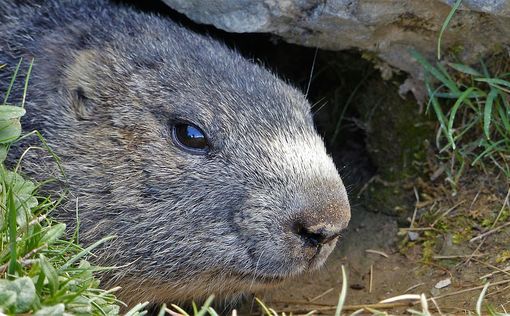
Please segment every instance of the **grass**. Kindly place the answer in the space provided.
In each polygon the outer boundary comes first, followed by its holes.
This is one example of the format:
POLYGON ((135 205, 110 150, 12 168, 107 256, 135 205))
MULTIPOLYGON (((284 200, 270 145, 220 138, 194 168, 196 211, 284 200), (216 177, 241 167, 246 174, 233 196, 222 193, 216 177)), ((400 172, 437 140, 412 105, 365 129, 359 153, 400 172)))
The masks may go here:
MULTIPOLYGON (((462 175, 467 168, 476 166, 483 170, 497 168, 510 180, 510 85, 508 67, 497 65, 489 67, 482 60, 476 68, 460 63, 437 62, 433 64, 416 51, 411 51, 411 55, 422 65, 425 75, 425 85, 429 98, 427 111, 433 110, 439 123, 439 127, 436 139, 436 147, 438 148, 441 160, 446 161, 449 166, 446 170, 448 174, 447 179, 452 185, 455 191, 462 175)), ((441 61, 441 45, 443 35, 463 0, 456 0, 442 26, 438 37, 437 48, 437 59, 441 61)))
POLYGON ((492 74, 484 62, 480 62, 479 69, 459 63, 437 63, 433 65, 417 52, 413 50, 412 55, 423 67, 426 74, 425 79, 425 85, 429 95, 427 110, 432 109, 437 118, 439 125, 436 141, 440 159, 448 164, 446 170, 448 174, 447 179, 455 189, 466 167, 476 167, 489 171, 495 168, 503 173, 506 178, 510 180, 510 81, 506 80, 510 77, 510 72, 497 73, 492 74))
POLYGON ((443 23, 438 36, 437 49, 437 59, 440 60, 441 58, 441 48, 442 38, 444 33, 447 29, 451 21, 451 20, 457 11, 461 4, 463 0, 456 0, 453 6, 448 15, 443 23))
MULTIPOLYGON (((429 99, 426 112, 433 112, 437 118, 438 126, 435 142, 440 165, 432 172, 437 175, 446 173, 445 179, 450 185, 453 195, 459 194, 459 185, 464 181, 464 187, 471 187, 469 183, 482 174, 493 183, 510 183, 510 73, 504 57, 494 56, 473 66, 445 61, 430 62, 417 51, 411 51, 411 55, 423 67, 425 85, 429 99)), ((454 215, 437 218, 440 210, 431 210, 421 214, 421 224, 434 229, 423 233, 424 260, 429 262, 433 256, 437 238, 451 233, 454 243, 459 244, 466 241, 476 233, 471 227, 480 227, 484 229, 494 228, 494 223, 506 220, 499 217, 508 213, 503 202, 503 207, 499 213, 486 209, 475 212, 461 212, 454 215)), ((438 40, 437 53, 440 60, 441 42, 442 36, 462 1, 456 0, 443 25, 438 40)), ((426 192, 435 191, 427 185, 426 192)))
MULTIPOLYGON (((48 215, 59 206, 60 199, 55 201, 48 197, 39 195, 37 184, 25 178, 17 172, 17 168, 9 169, 4 163, 11 145, 23 138, 39 134, 35 132, 22 134, 20 120, 25 114, 24 104, 28 87, 31 68, 31 63, 25 78, 23 96, 21 104, 9 104, 9 97, 16 82, 22 61, 20 60, 13 74, 0 109, 0 314, 15 314, 30 313, 36 315, 63 315, 63 313, 78 315, 117 315, 122 304, 113 294, 115 289, 107 290, 99 289, 99 281, 94 275, 105 269, 91 265, 86 259, 93 249, 110 238, 105 238, 86 248, 82 248, 74 239, 65 238, 66 225, 51 219, 48 215)), ((144 315, 143 307, 147 304, 141 304, 129 312, 130 315, 144 315)), ((41 137, 44 146, 49 150, 41 137)))
MULTIPOLYGON (((438 121, 438 126, 435 143, 441 168, 446 174, 445 179, 450 185, 454 196, 461 192, 459 199, 470 197, 468 193, 458 191, 460 183, 473 191, 473 185, 466 185, 474 180, 481 185, 480 174, 487 178, 495 178, 485 182, 498 183, 508 186, 510 179, 510 73, 503 57, 494 56, 475 65, 442 61, 431 62, 415 50, 411 54, 423 68, 425 76, 425 87, 428 93, 427 112, 433 112, 438 121)), ((482 189, 480 188, 469 206, 461 201, 456 204, 436 196, 431 198, 434 202, 428 211, 421 210, 416 223, 423 229, 419 241, 411 242, 405 237, 404 244, 412 246, 416 243, 421 244, 423 261, 430 263, 435 260, 453 260, 447 256, 435 256, 437 241, 445 240, 448 234, 454 244, 480 242, 473 253, 463 263, 471 261, 500 271, 495 265, 502 263, 509 259, 508 252, 496 248, 485 248, 492 253, 488 259, 493 265, 481 260, 474 259, 489 233, 498 232, 508 226, 508 193, 499 212, 494 208, 494 204, 489 201, 484 205, 473 207, 482 189), (465 211, 456 210, 461 204, 465 211), (477 232, 473 227, 480 227, 481 232, 477 232)), ((487 284, 475 287, 482 290, 475 307, 474 315, 510 315, 505 312, 498 312, 489 304, 483 312, 482 306, 489 287, 495 284, 487 284)), ((441 60, 441 38, 462 0, 457 0, 444 23, 438 39, 437 58, 441 60)), ((443 185, 435 184, 420 185, 425 193, 434 192, 443 185)), ((494 188, 492 197, 501 198, 501 194, 494 188)), ((402 235, 407 236, 407 230, 402 230, 402 235)), ((503 280, 504 284, 510 280, 503 280)))

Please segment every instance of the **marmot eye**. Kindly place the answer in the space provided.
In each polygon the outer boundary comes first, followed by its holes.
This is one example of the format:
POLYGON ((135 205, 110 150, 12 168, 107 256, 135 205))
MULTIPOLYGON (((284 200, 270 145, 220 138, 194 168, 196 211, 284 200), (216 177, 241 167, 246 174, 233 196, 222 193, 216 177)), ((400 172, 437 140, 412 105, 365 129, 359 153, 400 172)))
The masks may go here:
POLYGON ((209 148, 208 142, 204 132, 196 126, 190 123, 177 123, 173 125, 172 132, 172 136, 175 143, 180 147, 185 150, 195 154, 203 154, 207 152, 209 148))

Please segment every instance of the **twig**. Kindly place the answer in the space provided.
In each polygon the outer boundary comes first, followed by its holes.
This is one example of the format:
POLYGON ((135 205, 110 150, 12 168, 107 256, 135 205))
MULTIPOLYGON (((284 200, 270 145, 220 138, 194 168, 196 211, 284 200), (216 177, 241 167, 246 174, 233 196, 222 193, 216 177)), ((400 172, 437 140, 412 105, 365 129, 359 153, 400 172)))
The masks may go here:
POLYGON ((357 195, 357 198, 360 198, 361 196, 367 189, 370 185, 373 181, 374 182, 377 176, 373 176, 366 182, 360 190, 357 195))
POLYGON ((437 201, 438 200, 434 200, 430 199, 432 200, 427 200, 422 202, 416 203, 416 206, 418 209, 423 208, 431 204, 432 204, 432 207, 430 208, 434 208, 433 207, 437 201))
POLYGON ((368 188, 371 183, 376 182, 380 183, 381 184, 386 187, 389 187, 397 185, 397 182, 389 182, 382 179, 378 176, 374 176, 369 180, 365 183, 365 184, 360 190, 357 195, 358 198, 361 197, 362 193, 368 188))
POLYGON ((433 227, 437 224, 439 220, 446 216, 454 210, 459 206, 464 203, 465 203, 465 200, 464 200, 462 201, 461 201, 456 204, 442 214, 433 222, 431 226, 433 227))
POLYGON ((433 256, 433 259, 455 259, 471 257, 481 257, 489 255, 490 254, 477 254, 473 255, 471 254, 469 255, 437 255, 433 256))
POLYGON ((421 296, 416 294, 402 294, 404 295, 400 295, 393 297, 389 298, 379 302, 380 304, 393 303, 398 301, 409 300, 420 300, 421 296))
POLYGON ((510 226, 510 222, 508 222, 506 223, 488 231, 477 236, 469 240, 470 243, 486 237, 508 226, 510 226))
POLYGON ((487 294, 485 297, 489 297, 497 294, 503 292, 507 292, 507 291, 510 287, 510 285, 508 285, 503 288, 493 292, 487 294))
POLYGON ((318 295, 309 300, 309 302, 313 302, 326 295, 334 290, 334 288, 331 288, 318 295))
POLYGON ((435 307, 437 311, 440 316, 443 316, 443 314, 440 308, 439 307, 439 306, 434 298, 429 299, 431 300, 435 307))
POLYGON ((419 283, 410 287, 403 292, 406 293, 420 286, 426 284, 422 282, 423 283, 419 283))
POLYGON ((415 196, 416 201, 415 206, 413 213, 413 214, 409 228, 413 228, 416 218, 418 207, 416 206, 420 203, 419 196, 419 195, 417 191, 416 187, 413 187, 413 189, 415 196))
MULTIPOLYGON (((34 261, 33 260, 29 260, 29 258, 38 252, 47 247, 47 244, 43 244, 43 245, 39 247, 34 249, 27 253, 24 257, 19 260, 23 267, 34 263, 34 261)), ((10 263, 3 264, 5 265, 0 266, 0 274, 2 274, 6 272, 8 268, 9 264, 10 263)))
MULTIPOLYGON (((480 285, 482 286, 478 286, 471 288, 465 289, 441 295, 433 297, 432 298, 436 300, 439 299, 451 296, 457 295, 468 292, 483 289, 484 287, 484 285, 480 285)), ((510 283, 510 279, 506 280, 503 280, 498 282, 494 282, 490 284, 490 286, 494 286, 504 284, 510 283)))
POLYGON ((495 271, 487 274, 480 277, 478 278, 481 279, 489 278, 499 273, 504 272, 510 271, 510 266, 505 268, 500 270, 501 271, 495 271))
POLYGON ((373 265, 372 263, 370 267, 370 271, 369 288, 369 293, 372 293, 373 283, 373 265))
POLYGON ((490 268, 505 274, 510 276, 510 272, 508 272, 498 267, 486 262, 473 258, 473 260, 486 266, 490 268))
POLYGON ((377 254, 386 258, 390 257, 389 256, 389 255, 382 251, 375 250, 371 249, 366 249, 365 252, 375 254, 377 254))
MULTIPOLYGON (((508 200, 510 195, 510 186, 509 188, 503 204, 497 217, 493 224, 492 223, 491 230, 492 230, 497 222, 497 221, 502 213, 502 212, 507 204, 508 204, 508 200)), ((471 256, 464 261, 463 264, 466 264, 470 262, 470 261, 473 257, 479 250, 481 248, 485 241, 485 237, 484 239, 483 237, 481 241, 473 252, 471 256)))
POLYGON ((439 231, 439 230, 433 227, 418 227, 416 228, 400 228, 399 230, 404 232, 413 231, 431 231, 429 230, 435 231, 439 231))
POLYGON ((471 203, 469 209, 471 210, 474 204, 477 200, 481 192, 481 189, 479 189, 477 193, 471 203))
POLYGON ((508 205, 508 203, 510 195, 510 186, 506 196, 503 204, 494 222, 491 227, 491 229, 495 227, 495 226, 499 220, 504 210, 506 205, 508 205))

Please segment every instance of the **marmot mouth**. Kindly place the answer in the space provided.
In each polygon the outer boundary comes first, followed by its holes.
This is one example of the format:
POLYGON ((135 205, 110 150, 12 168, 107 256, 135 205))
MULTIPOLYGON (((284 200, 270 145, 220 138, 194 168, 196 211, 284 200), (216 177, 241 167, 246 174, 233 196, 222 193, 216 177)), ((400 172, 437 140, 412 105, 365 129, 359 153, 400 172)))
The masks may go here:
POLYGON ((285 269, 279 272, 269 273, 271 271, 259 271, 259 269, 255 269, 252 271, 233 271, 229 274, 233 277, 243 282, 247 282, 251 284, 272 285, 277 285, 292 277, 317 270, 322 266, 331 253, 339 239, 338 236, 328 241, 324 244, 320 244, 312 249, 307 249, 311 252, 307 256, 307 258, 301 258, 285 269))

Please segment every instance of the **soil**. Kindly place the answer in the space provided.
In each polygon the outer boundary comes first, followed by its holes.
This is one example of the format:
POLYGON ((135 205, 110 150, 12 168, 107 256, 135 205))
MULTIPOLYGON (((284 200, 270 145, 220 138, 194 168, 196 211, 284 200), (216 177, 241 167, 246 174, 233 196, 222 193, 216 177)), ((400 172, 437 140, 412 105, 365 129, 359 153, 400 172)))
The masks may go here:
MULTIPOLYGON (((502 312, 506 309, 510 310, 510 273, 499 272, 509 266, 507 262, 497 262, 498 258, 510 246, 510 229, 501 230, 487 238, 476 254, 468 264, 465 258, 443 259, 437 258, 428 262, 423 259, 423 248, 416 244, 409 247, 401 248, 403 239, 395 217, 365 210, 362 206, 355 206, 350 227, 323 269, 314 273, 288 281, 280 287, 261 293, 255 293, 266 305, 278 311, 297 315, 316 310, 318 314, 332 315, 342 286, 341 265, 345 266, 348 273, 348 291, 345 312, 351 313, 365 305, 375 304, 385 299, 404 294, 424 294, 429 299, 433 297, 443 314, 462 315, 473 312, 485 281, 500 285, 491 286, 487 293, 485 302, 502 312), (438 282, 450 280, 452 284, 439 289, 438 282)), ((451 219, 467 213, 493 211, 499 202, 499 209, 504 200, 494 187, 479 188, 474 181, 455 196, 443 201, 445 206, 470 198, 469 203, 462 204, 466 207, 457 207, 447 215, 451 219), (471 189, 478 187, 476 191, 471 189)), ((440 237, 444 240, 435 247, 435 255, 452 256, 470 256, 480 243, 467 240, 454 244, 448 241, 448 237, 440 237)), ((404 301, 418 303, 413 305, 382 307, 375 308, 395 315, 406 314, 409 308, 420 310, 421 308, 417 301, 404 301)), ((429 310, 438 312, 433 302, 429 301, 429 310)), ((252 312, 256 313, 256 303, 252 303, 252 312)), ((476 231, 469 236, 478 236, 481 232, 476 231)))

